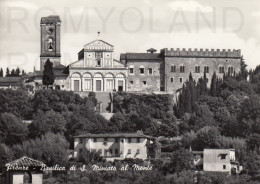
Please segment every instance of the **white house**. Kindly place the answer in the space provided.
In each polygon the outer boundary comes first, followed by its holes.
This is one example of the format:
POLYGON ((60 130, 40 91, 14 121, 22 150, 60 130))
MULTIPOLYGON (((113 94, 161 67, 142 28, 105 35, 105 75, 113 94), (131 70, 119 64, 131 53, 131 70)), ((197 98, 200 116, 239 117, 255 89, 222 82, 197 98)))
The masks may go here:
POLYGON ((103 134, 88 134, 76 136, 74 138, 74 158, 77 158, 84 148, 88 149, 87 150, 99 152, 102 156, 108 160, 131 158, 147 159, 147 140, 150 144, 150 136, 147 136, 140 133, 105 133, 103 134))

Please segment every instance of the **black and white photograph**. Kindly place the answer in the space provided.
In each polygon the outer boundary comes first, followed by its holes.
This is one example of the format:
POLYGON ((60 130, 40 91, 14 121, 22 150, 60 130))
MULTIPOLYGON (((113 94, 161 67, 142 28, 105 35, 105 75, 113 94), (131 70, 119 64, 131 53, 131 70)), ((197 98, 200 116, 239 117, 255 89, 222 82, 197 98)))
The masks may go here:
POLYGON ((260 0, 0 0, 0 184, 260 184, 260 0))

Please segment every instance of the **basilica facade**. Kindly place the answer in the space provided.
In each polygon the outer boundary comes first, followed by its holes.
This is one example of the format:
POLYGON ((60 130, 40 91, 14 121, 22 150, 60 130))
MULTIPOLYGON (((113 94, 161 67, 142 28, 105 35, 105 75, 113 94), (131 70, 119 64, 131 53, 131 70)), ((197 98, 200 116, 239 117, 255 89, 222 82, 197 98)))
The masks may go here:
POLYGON ((60 31, 61 21, 59 16, 50 16, 41 18, 41 54, 40 58, 41 66, 41 71, 35 71, 36 76, 34 80, 40 83, 44 64, 48 58, 53 63, 55 78, 54 88, 62 90, 74 91, 79 93, 96 92, 107 92, 124 91, 142 93, 174 93, 181 88, 188 78, 190 73, 196 81, 204 75, 205 72, 208 82, 208 86, 210 86, 210 82, 213 74, 216 73, 218 77, 222 78, 225 73, 234 74, 240 72, 242 58, 240 50, 198 49, 170 49, 164 48, 157 52, 153 47, 142 53, 121 53, 118 60, 114 58, 114 46, 100 39, 97 39, 84 45, 82 50, 78 54, 78 60, 65 67, 60 62, 60 31))
POLYGON ((127 66, 119 61, 114 59, 114 46, 102 40, 97 39, 85 45, 83 49, 78 53, 78 61, 75 62, 69 65, 69 88, 70 90, 79 92, 80 91, 110 92, 115 91, 127 91, 127 86, 128 70, 127 66))

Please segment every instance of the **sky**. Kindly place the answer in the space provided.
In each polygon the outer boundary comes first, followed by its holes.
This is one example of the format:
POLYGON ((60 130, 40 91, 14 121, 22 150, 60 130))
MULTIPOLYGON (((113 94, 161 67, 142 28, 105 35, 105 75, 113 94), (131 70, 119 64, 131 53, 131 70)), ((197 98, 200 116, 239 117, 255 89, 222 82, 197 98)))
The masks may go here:
POLYGON ((82 49, 85 44, 97 39, 97 32, 101 32, 99 38, 115 46, 114 47, 115 59, 119 59, 120 53, 131 52, 144 52, 151 47, 157 49, 157 53, 163 48, 222 49, 240 49, 249 69, 253 68, 260 63, 259 57, 260 53, 260 0, 252 0, 248 1, 244 0, 43 0, 0 0, 0 67, 5 69, 6 67, 13 68, 19 67, 27 72, 32 72, 35 66, 39 71, 40 61, 40 18, 52 15, 59 15, 62 21, 61 26, 61 63, 67 65, 73 62, 77 61, 77 53, 82 49))

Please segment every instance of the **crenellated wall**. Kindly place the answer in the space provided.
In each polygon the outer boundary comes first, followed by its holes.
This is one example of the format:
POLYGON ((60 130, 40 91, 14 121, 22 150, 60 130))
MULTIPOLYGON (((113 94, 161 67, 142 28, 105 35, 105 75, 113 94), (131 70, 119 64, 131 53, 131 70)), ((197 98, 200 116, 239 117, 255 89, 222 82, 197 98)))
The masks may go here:
POLYGON ((172 49, 165 48, 160 51, 163 52, 165 56, 184 57, 218 57, 233 58, 237 58, 241 57, 241 50, 239 49, 237 50, 233 49, 232 52, 229 48, 228 50, 224 49, 223 50, 217 49, 216 50, 212 49, 196 49, 192 50, 191 48, 187 49, 183 48, 183 49, 176 48, 178 49, 170 48, 172 49))
POLYGON ((165 83, 165 90, 169 93, 173 93, 177 90, 182 87, 185 82, 189 77, 189 75, 191 72, 193 77, 197 82, 199 78, 203 77, 204 73, 204 67, 208 67, 208 72, 206 72, 206 76, 208 80, 208 87, 210 87, 211 79, 215 71, 218 78, 222 78, 224 73, 219 70, 220 67, 223 67, 223 72, 228 73, 229 68, 232 68, 233 73, 239 73, 241 68, 240 64, 241 62, 241 50, 235 50, 231 51, 229 48, 228 50, 222 49, 224 50, 216 49, 218 50, 210 49, 212 50, 207 49, 203 50, 203 49, 197 50, 199 49, 181 49, 183 50, 178 49, 162 49, 161 52, 164 57, 165 73, 164 79, 165 83), (185 69, 183 73, 180 68, 182 65, 185 69), (171 71, 171 67, 175 67, 175 71, 171 71), (200 71, 196 71, 196 67, 200 67, 200 71))

